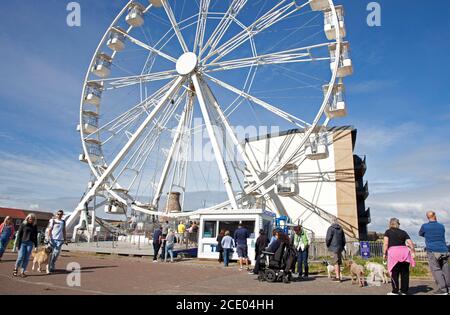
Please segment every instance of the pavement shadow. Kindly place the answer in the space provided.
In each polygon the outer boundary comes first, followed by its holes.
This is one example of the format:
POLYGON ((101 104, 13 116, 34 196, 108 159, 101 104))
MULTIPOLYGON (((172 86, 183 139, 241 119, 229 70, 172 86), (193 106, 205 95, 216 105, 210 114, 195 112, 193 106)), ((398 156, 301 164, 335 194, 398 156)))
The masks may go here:
POLYGON ((293 279, 294 282, 306 282, 315 281, 316 279, 315 277, 311 277, 311 276, 305 279, 305 278, 300 279, 296 278, 293 279))
POLYGON ((410 286, 409 293, 410 294, 427 293, 433 290, 433 288, 427 285, 417 285, 419 286, 411 287, 410 286))
MULTIPOLYGON (((38 274, 29 274, 28 277, 39 277, 46 276, 59 275, 70 274, 74 271, 69 271, 62 269, 58 269, 49 274, 46 274, 45 272, 38 274)), ((80 271, 82 273, 91 273, 95 271, 93 270, 100 269, 112 268, 116 268, 119 266, 113 265, 115 266, 98 266, 82 267, 80 271)))

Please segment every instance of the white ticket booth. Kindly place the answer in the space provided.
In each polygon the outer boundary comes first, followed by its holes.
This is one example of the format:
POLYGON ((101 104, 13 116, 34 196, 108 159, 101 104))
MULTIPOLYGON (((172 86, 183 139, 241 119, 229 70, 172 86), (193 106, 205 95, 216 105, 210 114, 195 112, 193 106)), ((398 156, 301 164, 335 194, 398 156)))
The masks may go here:
MULTIPOLYGON (((234 237, 234 232, 238 229, 238 225, 241 224, 249 230, 250 237, 247 241, 249 258, 254 265, 255 259, 255 246, 256 240, 259 235, 259 230, 264 229, 269 240, 273 229, 275 214, 271 212, 259 209, 241 209, 239 210, 207 210, 197 212, 200 224, 198 247, 198 258, 203 259, 214 259, 218 260, 219 256, 219 252, 217 252, 217 237, 221 230, 230 231, 230 236, 234 237)), ((239 259, 235 250, 230 260, 235 260, 239 259)))

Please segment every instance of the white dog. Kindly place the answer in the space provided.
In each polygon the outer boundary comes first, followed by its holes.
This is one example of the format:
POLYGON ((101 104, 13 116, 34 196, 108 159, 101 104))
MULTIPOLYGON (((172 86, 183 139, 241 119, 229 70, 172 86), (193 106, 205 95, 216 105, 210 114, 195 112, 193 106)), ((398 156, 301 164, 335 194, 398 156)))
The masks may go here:
MULTIPOLYGON (((335 273, 335 266, 330 264, 328 261, 324 260, 322 263, 326 266, 327 270, 328 278, 331 278, 332 273, 335 273)), ((340 275, 340 280, 342 280, 342 272, 340 275)))
POLYGON ((383 280, 381 281, 386 284, 388 283, 388 280, 389 274, 384 266, 380 264, 371 262, 367 262, 365 266, 366 270, 367 270, 372 273, 371 274, 372 278, 372 282, 374 282, 377 275, 378 276, 383 280))

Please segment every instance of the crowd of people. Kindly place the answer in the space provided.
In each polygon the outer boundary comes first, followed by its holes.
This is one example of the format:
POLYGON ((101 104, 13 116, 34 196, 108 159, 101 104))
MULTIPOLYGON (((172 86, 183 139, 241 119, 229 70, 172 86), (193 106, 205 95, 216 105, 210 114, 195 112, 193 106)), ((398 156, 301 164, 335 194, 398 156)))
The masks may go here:
MULTIPOLYGON (((265 230, 260 230, 255 243, 255 263, 252 269, 248 253, 248 240, 252 234, 241 223, 231 236, 231 231, 221 230, 217 237, 217 252, 219 252, 219 261, 227 268, 235 250, 239 261, 239 270, 247 270, 250 274, 259 275, 261 270, 261 259, 264 253, 276 253, 281 246, 295 252, 295 260, 289 265, 292 273, 296 279, 305 280, 309 278, 309 269, 308 256, 311 242, 305 229, 301 226, 295 226, 290 236, 279 229, 275 229, 269 240, 265 230)), ((393 217, 389 222, 389 228, 384 232, 383 247, 383 258, 387 265, 387 269, 391 276, 392 289, 389 295, 407 295, 409 290, 410 267, 415 267, 415 246, 407 232, 401 229, 399 219, 393 217)), ((438 287, 434 294, 448 295, 450 286, 449 250, 446 242, 444 225, 438 222, 436 212, 430 211, 425 214, 429 222, 422 225, 418 235, 425 238, 426 249, 430 270, 438 287)), ((33 250, 37 250, 40 243, 38 233, 36 215, 28 214, 16 233, 12 217, 6 217, 0 227, 0 262, 9 242, 15 238, 15 243, 18 253, 13 275, 26 277, 28 264, 33 250)), ((154 252, 153 261, 174 262, 174 247, 176 243, 197 245, 199 227, 197 222, 181 222, 176 226, 171 226, 167 221, 153 231, 153 246, 154 252)), ((66 223, 63 218, 64 212, 60 209, 49 222, 44 235, 44 246, 51 249, 48 265, 48 273, 54 272, 63 244, 67 243, 66 234, 66 223)), ((342 282, 343 253, 346 247, 346 240, 343 228, 337 219, 328 229, 325 242, 332 258, 335 276, 331 281, 342 282)))
MULTIPOLYGON (((416 266, 415 257, 416 253, 414 244, 411 239, 408 233, 400 228, 400 220, 392 217, 389 221, 389 228, 385 231, 383 239, 383 259, 387 265, 387 269, 391 277, 392 290, 387 295, 407 295, 409 292, 410 268, 416 266)), ((448 247, 446 241, 444 225, 438 222, 436 213, 433 211, 429 211, 425 214, 429 222, 422 225, 419 232, 419 236, 424 237, 425 241, 429 267, 435 281, 438 287, 434 294, 437 295, 448 295, 450 287, 450 269, 448 260, 450 256, 448 247)), ((326 244, 329 250, 333 255, 333 262, 336 276, 333 281, 341 282, 342 253, 345 249, 346 242, 344 232, 337 221, 328 230, 326 240, 326 244)))
MULTIPOLYGON (((15 239, 14 249, 17 249, 18 253, 13 272, 13 276, 19 276, 26 277, 30 257, 33 251, 37 252, 38 248, 41 243, 39 233, 37 227, 37 219, 35 214, 31 213, 25 219, 20 226, 16 233, 12 218, 7 216, 4 221, 0 226, 0 261, 8 244, 11 240, 15 239)), ((47 273, 55 272, 56 268, 56 263, 59 257, 63 244, 67 243, 66 236, 66 224, 63 218, 64 212, 60 209, 51 220, 50 218, 45 234, 43 242, 51 254, 49 256, 47 273)))
POLYGON ((182 220, 176 227, 171 227, 169 221, 165 221, 165 223, 157 227, 154 231, 152 236, 153 254, 153 262, 158 262, 158 260, 165 261, 166 263, 170 255, 170 262, 174 262, 174 247, 176 243, 184 244, 188 247, 190 243, 195 246, 198 241, 198 230, 199 228, 197 222, 188 221, 186 225, 182 220))
MULTIPOLYGON (((295 261, 285 265, 289 266, 289 271, 297 280, 307 280, 309 276, 308 254, 311 242, 303 226, 295 226, 290 236, 279 229, 275 229, 269 241, 266 230, 260 230, 255 243, 255 263, 254 268, 250 270, 250 261, 248 255, 247 240, 250 236, 249 231, 240 224, 232 238, 230 231, 221 230, 217 238, 219 257, 219 262, 224 263, 225 267, 229 266, 230 258, 235 250, 239 261, 239 270, 243 270, 245 265, 250 274, 259 275, 261 270, 260 265, 264 253, 276 253, 281 246, 295 252, 295 261)), ((389 222, 389 228, 385 231, 383 241, 383 259, 391 276, 392 289, 387 295, 407 295, 409 290, 410 267, 415 267, 415 246, 407 232, 401 229, 399 219, 393 217, 389 222)), ((425 238, 427 256, 430 270, 438 287, 434 294, 439 295, 448 295, 450 286, 450 270, 448 260, 450 255, 446 242, 444 225, 438 222, 436 212, 430 211, 426 215, 429 222, 422 225, 418 235, 425 238)), ((335 276, 331 281, 342 282, 343 253, 346 249, 346 239, 344 231, 337 218, 328 229, 325 242, 329 252, 331 253, 335 276)))

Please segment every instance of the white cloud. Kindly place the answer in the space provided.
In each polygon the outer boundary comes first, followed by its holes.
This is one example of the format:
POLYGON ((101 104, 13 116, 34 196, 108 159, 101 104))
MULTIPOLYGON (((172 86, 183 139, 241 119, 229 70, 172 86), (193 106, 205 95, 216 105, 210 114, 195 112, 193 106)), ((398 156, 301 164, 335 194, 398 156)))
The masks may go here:
POLYGON ((11 134, 4 132, 0 132, 0 138, 8 140, 14 140, 14 138, 11 134))
POLYGON ((373 153, 382 153, 383 151, 388 154, 390 149, 406 140, 410 139, 423 130, 423 128, 417 122, 406 122, 396 126, 376 125, 370 122, 362 124, 364 127, 358 130, 357 150, 368 154, 373 153))
POLYGON ((48 198, 56 198, 77 196, 81 196, 87 184, 89 177, 89 170, 87 166, 81 163, 74 157, 47 151, 41 156, 33 156, 17 155, 4 152, 0 153, 0 181, 2 184, 0 191, 2 204, 15 205, 21 205, 21 207, 30 207, 30 205, 37 205, 36 200, 48 198))
POLYGON ((352 84, 348 87, 349 91, 351 91, 352 95, 360 94, 364 94, 377 93, 381 91, 386 91, 387 89, 394 88, 398 83, 398 82, 394 80, 386 79, 381 80, 377 79, 378 80, 372 80, 364 81, 352 84))
POLYGON ((447 241, 450 241, 450 196, 447 191, 450 191, 450 182, 430 186, 426 188, 412 189, 403 192, 391 193, 372 194, 366 203, 371 207, 372 223, 369 227, 370 230, 375 230, 382 233, 387 228, 388 220, 392 217, 400 218, 401 228, 406 230, 414 240, 424 241, 417 235, 421 225, 426 222, 425 213, 430 210, 436 211, 439 221, 447 226, 447 241))
POLYGON ((40 204, 31 204, 29 207, 30 210, 38 210, 40 208, 39 205, 40 204))

